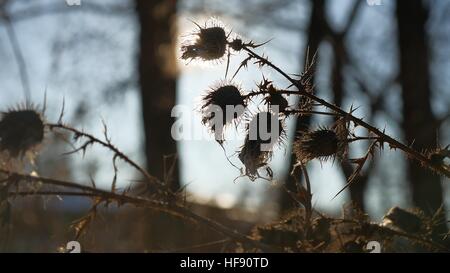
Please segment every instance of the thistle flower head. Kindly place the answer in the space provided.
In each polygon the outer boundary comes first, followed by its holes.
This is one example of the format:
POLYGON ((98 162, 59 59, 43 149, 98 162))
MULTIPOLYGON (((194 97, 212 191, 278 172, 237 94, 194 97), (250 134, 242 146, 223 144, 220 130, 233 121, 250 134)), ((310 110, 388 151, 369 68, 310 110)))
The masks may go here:
POLYGON ((242 39, 238 38, 236 38, 232 40, 229 44, 229 45, 234 51, 238 51, 242 50, 244 44, 243 43, 242 39))
POLYGON ((343 158, 347 152, 349 131, 348 128, 348 121, 344 118, 340 118, 332 127, 331 129, 325 128, 320 128, 314 131, 305 132, 301 134, 294 144, 294 151, 299 162, 305 163, 313 159, 317 158, 323 161, 336 157, 343 158))
POLYGON ((194 38, 190 41, 184 43, 181 48, 182 54, 181 58, 185 60, 190 60, 199 59, 203 61, 208 61, 221 59, 226 53, 228 42, 228 37, 224 28, 216 23, 209 27, 202 27, 196 24, 199 30, 193 34, 194 38))
POLYGON ((230 84, 222 84, 210 90, 207 95, 203 97, 201 106, 202 116, 202 123, 206 125, 214 132, 222 133, 225 126, 231 124, 233 121, 237 121, 243 114, 245 110, 246 104, 245 98, 237 85, 229 83, 230 84))
POLYGON ((337 153, 338 149, 338 144, 339 140, 335 132, 331 130, 325 129, 321 129, 313 131, 304 133, 296 142, 294 147, 296 155, 298 160, 304 163, 316 158, 324 159, 325 160, 333 156, 337 153))
POLYGON ((26 107, 23 109, 10 110, 1 114, 0 123, 0 151, 7 151, 9 155, 15 157, 24 155, 26 152, 31 150, 43 141, 44 135, 44 122, 40 113, 30 107, 26 107))
POLYGON ((276 110, 281 113, 285 112, 285 110, 289 107, 287 99, 281 94, 279 90, 274 87, 271 81, 264 79, 262 83, 258 85, 260 93, 261 92, 266 92, 267 94, 264 99, 264 103, 268 105, 269 109, 272 109, 274 106, 279 108, 276 110))
POLYGON ((448 147, 442 148, 437 148, 426 152, 427 158, 431 161, 433 165, 437 166, 443 164, 446 158, 450 158, 450 145, 446 146, 448 147))

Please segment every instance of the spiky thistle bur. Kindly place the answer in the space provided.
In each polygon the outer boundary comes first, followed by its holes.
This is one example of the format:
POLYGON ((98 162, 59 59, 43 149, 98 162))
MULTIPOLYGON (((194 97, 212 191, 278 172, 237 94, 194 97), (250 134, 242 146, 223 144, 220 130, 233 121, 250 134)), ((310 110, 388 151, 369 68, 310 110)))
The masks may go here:
POLYGON ((202 116, 202 123, 205 125, 219 137, 223 132, 224 127, 238 120, 244 114, 246 105, 246 100, 240 89, 237 85, 230 83, 226 84, 221 84, 213 88, 203 97, 201 106, 202 116))
POLYGON ((347 152, 348 144, 348 136, 349 134, 348 123, 346 119, 340 118, 330 129, 326 128, 322 128, 312 131, 303 132, 297 139, 294 144, 294 151, 298 161, 304 163, 317 158, 322 161, 337 157, 343 158, 347 152))
POLYGON ((190 60, 199 59, 203 61, 207 61, 218 60, 225 56, 227 50, 228 42, 228 36, 224 28, 217 23, 216 23, 209 27, 202 27, 197 24, 198 30, 192 34, 194 38, 184 43, 181 48, 182 54, 181 58, 185 60, 190 60))
POLYGON ((294 144, 294 151, 299 162, 306 163, 316 158, 322 161, 324 161, 337 156, 342 158, 346 152, 347 144, 347 135, 340 126, 335 126, 334 129, 321 128, 317 130, 304 132, 298 137, 294 144))
MULTIPOLYGON (((273 113, 265 111, 264 112, 260 112, 253 117, 247 125, 247 133, 244 144, 239 153, 239 158, 244 165, 248 176, 253 179, 259 177, 258 170, 260 168, 266 166, 272 154, 272 150, 275 144, 282 143, 285 137, 285 130, 282 121, 273 113)), ((271 176, 271 170, 267 169, 269 176, 271 176)))
POLYGON ((294 150, 296 154, 298 160, 305 163, 313 159, 318 158, 322 160, 326 160, 336 154, 338 150, 338 144, 339 140, 336 134, 333 130, 323 129, 318 129, 318 130, 307 132, 303 134, 299 137, 294 145, 294 150))
POLYGON ((289 105, 287 100, 281 93, 278 89, 273 86, 272 82, 264 78, 263 82, 258 85, 259 91, 260 92, 264 92, 267 94, 264 98, 264 103, 268 105, 269 109, 277 108, 275 110, 281 113, 285 112, 289 105))
POLYGON ((450 158, 450 145, 448 145, 444 148, 437 148, 426 152, 427 158, 431 161, 433 165, 437 166, 443 164, 446 158, 450 158))
POLYGON ((15 157, 21 156, 34 148, 42 142, 44 138, 44 122, 41 114, 31 107, 25 107, 27 108, 10 110, 1 114, 0 125, 0 150, 8 152, 10 156, 15 157))
POLYGON ((269 88, 269 92, 268 94, 264 99, 265 102, 272 110, 273 106, 279 107, 278 108, 279 113, 284 113, 288 107, 288 102, 286 98, 277 90, 272 86, 269 88))

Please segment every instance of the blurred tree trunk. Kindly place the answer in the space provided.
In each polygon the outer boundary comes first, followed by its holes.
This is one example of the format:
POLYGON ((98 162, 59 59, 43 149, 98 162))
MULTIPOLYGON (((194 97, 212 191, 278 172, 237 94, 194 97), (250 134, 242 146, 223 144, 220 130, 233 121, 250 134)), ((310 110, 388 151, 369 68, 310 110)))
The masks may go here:
MULTIPOLYGON (((311 12, 310 23, 309 23, 307 43, 306 45, 309 49, 310 57, 309 55, 310 61, 314 54, 318 51, 320 44, 323 40, 326 32, 325 5, 325 0, 311 0, 310 3, 312 7, 311 12)), ((296 206, 291 198, 283 189, 280 195, 280 201, 281 211, 284 212, 296 206)), ((311 117, 307 116, 296 118, 295 133, 297 136, 297 132, 301 130, 305 130, 309 128, 311 117)), ((295 180, 291 175, 288 175, 286 182, 286 188, 291 191, 296 191, 295 180)), ((291 171, 295 162, 295 155, 293 153, 290 160, 290 167, 289 171, 291 171)), ((304 63, 303 59, 300 60, 301 68, 304 63)))
MULTIPOLYGON (((177 77, 175 52, 176 30, 176 0, 136 0, 136 10, 140 26, 139 47, 139 77, 145 137, 145 152, 147 160, 148 171, 171 185, 172 190, 176 190, 180 188, 178 165, 176 165, 172 173, 168 173, 177 151, 176 142, 171 135, 171 127, 174 121, 170 114, 176 102, 176 83, 177 77)), ((180 220, 161 212, 154 212, 146 215, 152 224, 147 229, 143 239, 151 250, 164 250, 177 248, 183 241, 182 235, 178 231, 183 224, 180 220)))
MULTIPOLYGON (((426 33, 426 23, 430 14, 427 9, 420 0, 413 0, 409 1, 401 0, 397 0, 396 15, 397 13, 400 72, 400 81, 402 88, 403 112, 403 119, 402 126, 406 142, 412 145, 415 149, 420 150, 435 148, 437 144, 437 121, 431 109, 431 97, 429 69, 429 56, 426 33)), ((414 205, 422 209, 426 213, 430 215, 438 210, 443 203, 443 192, 440 178, 417 164, 411 160, 407 160, 407 177, 411 186, 414 205)), ((446 228, 444 222, 441 228, 441 232, 445 232, 446 228)))
POLYGON ((147 161, 148 171, 152 174, 171 183, 172 189, 176 190, 180 186, 178 169, 177 164, 170 178, 165 176, 173 161, 164 162, 166 156, 170 156, 174 159, 177 151, 176 142, 171 135, 171 127, 174 121, 170 113, 176 102, 176 81, 177 77, 175 52, 176 30, 176 0, 136 0, 136 9, 140 26, 139 47, 139 77, 145 137, 145 152, 147 161))
MULTIPOLYGON (((345 54, 346 56, 344 41, 344 37, 340 34, 333 36, 336 38, 332 41, 334 60, 332 67, 332 73, 331 78, 334 104, 341 108, 345 95, 344 89, 345 81, 343 71, 345 63, 345 54)), ((359 175, 354 181, 349 188, 350 196, 353 206, 361 211, 365 211, 365 200, 364 196, 368 181, 368 176, 359 175)), ((347 181, 350 178, 354 171, 353 167, 347 158, 344 159, 338 163, 342 170, 347 181)))
MULTIPOLYGON (((345 40, 357 16, 361 3, 362 2, 355 2, 345 26, 342 32, 335 32, 330 28, 328 29, 331 35, 330 40, 332 47, 334 58, 332 66, 332 72, 331 79, 334 104, 342 108, 343 100, 348 94, 345 93, 345 87, 344 66, 348 63, 347 48, 346 50, 345 40)), ((369 172, 363 175, 361 174, 357 176, 349 188, 350 196, 353 206, 361 211, 365 211, 365 201, 364 194, 368 184, 369 172)), ((347 182, 355 170, 347 158, 344 158, 339 164, 347 180, 347 182)))

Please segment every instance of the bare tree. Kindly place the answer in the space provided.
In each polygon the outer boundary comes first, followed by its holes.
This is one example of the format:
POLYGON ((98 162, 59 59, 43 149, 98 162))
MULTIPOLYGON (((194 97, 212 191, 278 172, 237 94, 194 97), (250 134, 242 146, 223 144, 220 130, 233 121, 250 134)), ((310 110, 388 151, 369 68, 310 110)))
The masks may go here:
POLYGON ((176 94, 176 70, 174 49, 176 18, 176 1, 166 1, 162 0, 156 1, 136 0, 136 9, 141 30, 140 31, 139 46, 140 50, 139 57, 139 78, 142 101, 142 108, 145 136, 145 152, 147 159, 148 170, 171 185, 172 189, 179 189, 179 176, 177 167, 172 168, 176 158, 176 143, 171 134, 171 126, 175 120, 171 117, 171 110, 175 104, 176 94), (170 156, 174 160, 167 160, 170 156))
MULTIPOLYGON (((428 9, 421 0, 405 1, 398 0, 396 10, 398 29, 398 34, 400 81, 402 89, 403 115, 402 127, 406 141, 417 150, 434 149, 437 145, 437 138, 438 124, 437 119, 433 113, 430 100, 431 100, 429 50, 427 41, 426 24, 429 17, 428 9)), ((433 174, 429 171, 422 169, 416 162, 408 161, 407 166, 407 176, 412 189, 412 198, 415 205, 430 215, 434 213, 443 205, 443 196, 442 187, 439 176, 433 174)), ((440 232, 445 232, 446 228, 445 223, 442 223, 440 232)))
MULTIPOLYGON (((307 51, 313 54, 318 51, 320 45, 324 38, 326 34, 325 15, 325 0, 317 0, 315 1, 311 1, 311 12, 309 26, 307 32, 307 51)), ((295 132, 308 129, 311 121, 311 116, 301 116, 296 119, 295 124, 295 132)), ((280 202, 281 210, 284 211, 291 209, 294 205, 293 201, 285 191, 281 191, 280 202)), ((291 191, 295 191, 295 179, 292 175, 288 175, 286 182, 286 188, 291 191)), ((293 154, 290 159, 291 170, 296 161, 295 157, 293 154)), ((302 67, 305 60, 300 59, 301 65, 302 67)), ((310 58, 313 56, 307 56, 310 58)))

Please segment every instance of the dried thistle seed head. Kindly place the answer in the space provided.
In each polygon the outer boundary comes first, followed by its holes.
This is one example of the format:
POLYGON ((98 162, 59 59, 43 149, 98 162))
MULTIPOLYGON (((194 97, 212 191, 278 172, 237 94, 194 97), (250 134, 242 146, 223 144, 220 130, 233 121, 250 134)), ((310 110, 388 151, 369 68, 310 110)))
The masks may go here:
POLYGON ((256 140, 250 140, 249 135, 247 135, 244 144, 241 148, 241 150, 238 157, 245 167, 245 173, 252 179, 256 179, 258 176, 258 169, 265 166, 270 158, 271 154, 270 152, 261 150, 261 143, 256 140))
POLYGON ((247 125, 247 129, 248 135, 250 140, 255 140, 257 144, 262 145, 261 149, 271 149, 275 144, 279 143, 283 143, 286 136, 286 134, 283 123, 279 118, 277 114, 266 111, 264 111, 256 114, 250 121, 247 125))
POLYGON ((337 134, 333 130, 323 129, 318 130, 305 133, 298 138, 294 145, 294 150, 296 154, 298 160, 304 163, 316 158, 323 160, 327 159, 334 156, 338 151, 339 140, 337 134))
POLYGON ((305 163, 313 159, 317 158, 324 161, 337 156, 340 159, 344 158, 348 149, 348 136, 350 135, 348 119, 343 118, 339 118, 332 127, 332 129, 323 128, 313 131, 302 133, 294 144, 294 151, 299 162, 305 163))
POLYGON ((287 100, 281 93, 278 89, 274 87, 273 82, 263 77, 263 80, 257 86, 259 90, 259 92, 264 93, 266 94, 264 99, 264 103, 267 104, 270 110, 274 110, 275 105, 277 107, 275 111, 282 113, 285 112, 285 111, 288 106, 288 102, 287 100))
POLYGON ((444 148, 440 148, 434 149, 430 151, 426 152, 427 157, 431 162, 435 166, 443 164, 443 163, 446 158, 450 158, 450 148, 449 150, 450 145, 448 145, 448 146, 444 148))
POLYGON ((268 106, 270 110, 271 108, 272 110, 273 106, 279 107, 276 109, 281 113, 285 112, 288 107, 288 102, 286 98, 271 84, 270 84, 267 89, 267 94, 265 98, 264 97, 264 101, 268 106))
POLYGON ((10 156, 16 157, 24 154, 42 142, 44 137, 44 123, 40 114, 35 110, 27 108, 25 109, 11 110, 2 114, 0 121, 0 150, 8 152, 10 156))
POLYGON ((203 98, 201 107, 202 115, 202 123, 208 126, 214 132, 218 131, 222 132, 223 127, 239 119, 244 114, 246 105, 245 97, 242 94, 241 90, 235 84, 227 84, 225 85, 220 85, 216 88, 212 88, 207 95, 203 98))
POLYGON ((232 49, 236 51, 238 51, 242 50, 243 46, 243 41, 241 39, 237 38, 236 38, 232 40, 229 44, 232 49))
POLYGON ((222 26, 216 25, 209 27, 205 27, 203 28, 198 25, 199 30, 193 34, 194 38, 193 41, 186 42, 181 48, 182 54, 181 58, 185 60, 189 60, 200 59, 204 61, 208 61, 221 59, 225 55, 227 48, 228 41, 227 40, 227 35, 225 30, 222 26))

